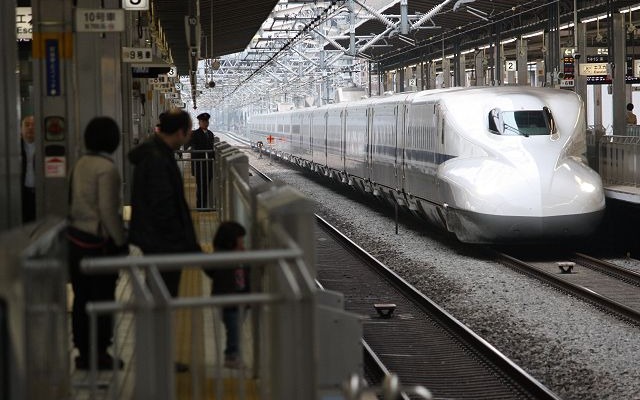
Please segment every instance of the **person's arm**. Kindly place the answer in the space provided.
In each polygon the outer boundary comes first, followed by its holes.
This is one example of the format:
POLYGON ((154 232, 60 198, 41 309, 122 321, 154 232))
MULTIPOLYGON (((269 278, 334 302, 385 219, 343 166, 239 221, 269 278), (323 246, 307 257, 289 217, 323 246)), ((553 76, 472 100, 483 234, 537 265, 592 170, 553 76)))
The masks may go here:
POLYGON ((98 190, 98 210, 99 218, 106 231, 117 247, 125 244, 125 235, 124 224, 120 212, 121 207, 120 196, 121 181, 117 169, 114 167, 99 175, 96 183, 98 190))

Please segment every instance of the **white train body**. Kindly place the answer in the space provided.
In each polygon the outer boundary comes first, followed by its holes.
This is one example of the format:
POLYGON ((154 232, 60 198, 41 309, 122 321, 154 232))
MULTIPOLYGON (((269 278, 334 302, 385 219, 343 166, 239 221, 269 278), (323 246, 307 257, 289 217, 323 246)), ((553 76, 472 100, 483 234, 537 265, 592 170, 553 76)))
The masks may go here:
POLYGON ((266 137, 272 135, 275 139, 272 150, 281 157, 410 208, 455 234, 461 241, 476 243, 525 242, 586 235, 595 229, 604 212, 605 200, 600 176, 582 161, 586 150, 584 108, 581 99, 571 91, 522 87, 485 87, 481 88, 456 88, 426 91, 274 114, 252 116, 250 122, 252 140, 267 143, 266 137))

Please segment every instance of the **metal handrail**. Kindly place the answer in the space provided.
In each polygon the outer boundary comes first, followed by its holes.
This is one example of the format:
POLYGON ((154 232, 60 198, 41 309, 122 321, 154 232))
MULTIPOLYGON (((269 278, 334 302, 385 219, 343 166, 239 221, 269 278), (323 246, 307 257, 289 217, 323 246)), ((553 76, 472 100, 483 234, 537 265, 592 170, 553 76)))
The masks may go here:
POLYGON ((256 250, 241 252, 229 252, 209 254, 198 253, 170 254, 160 256, 124 257, 109 257, 86 259, 81 262, 81 269, 90 274, 113 272, 134 265, 143 269, 155 266, 161 271, 171 271, 178 270, 188 267, 214 267, 232 268, 240 264, 248 265, 265 264, 282 260, 293 260, 302 256, 302 251, 298 249, 276 249, 274 250, 256 250))

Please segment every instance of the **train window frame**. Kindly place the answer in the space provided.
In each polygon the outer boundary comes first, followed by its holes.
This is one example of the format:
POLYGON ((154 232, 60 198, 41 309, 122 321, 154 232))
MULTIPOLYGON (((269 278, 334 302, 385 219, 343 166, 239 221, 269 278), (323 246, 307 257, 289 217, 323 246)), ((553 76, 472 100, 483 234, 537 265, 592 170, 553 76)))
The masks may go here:
POLYGON ((510 136, 522 136, 526 137, 533 136, 549 136, 557 133, 557 126, 550 109, 545 106, 540 110, 522 110, 504 111, 499 108, 495 108, 489 111, 488 116, 488 128, 491 133, 499 135, 510 136), (526 128, 522 122, 528 122, 533 120, 534 125, 528 124, 526 128), (540 126, 540 122, 544 122, 544 126, 540 126))

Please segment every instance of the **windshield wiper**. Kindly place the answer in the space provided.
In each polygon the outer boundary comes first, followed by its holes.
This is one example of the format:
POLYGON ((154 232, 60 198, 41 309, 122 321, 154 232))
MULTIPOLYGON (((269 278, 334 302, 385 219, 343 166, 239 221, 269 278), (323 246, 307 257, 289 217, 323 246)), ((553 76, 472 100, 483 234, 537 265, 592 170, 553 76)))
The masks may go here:
POLYGON ((529 137, 529 134, 522 132, 517 128, 510 125, 506 123, 503 123, 504 127, 509 129, 518 134, 526 137, 529 137))

